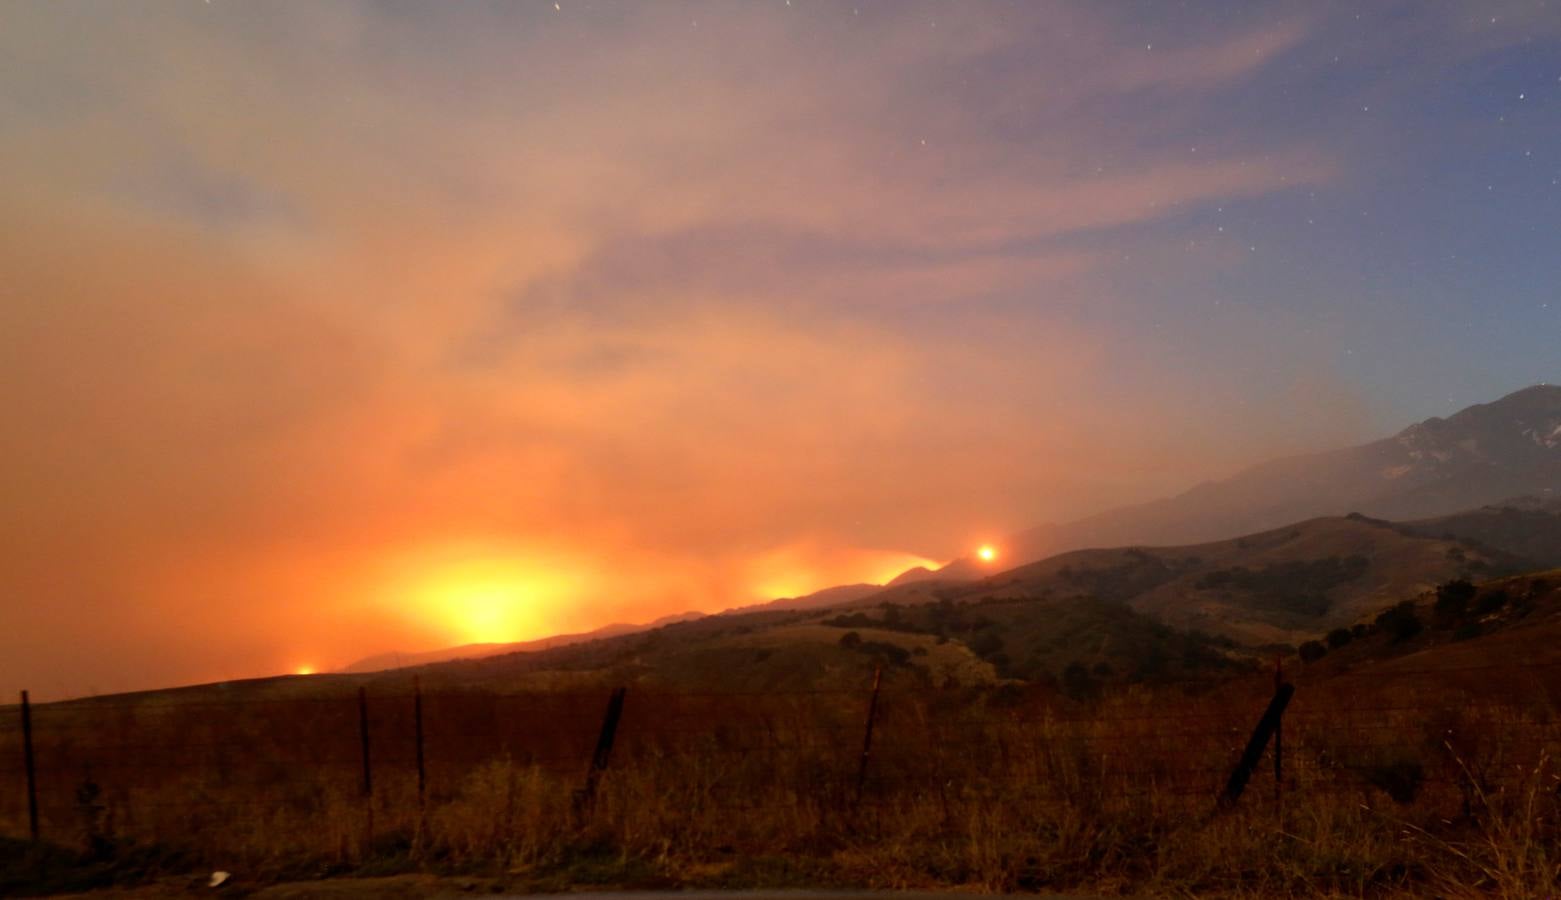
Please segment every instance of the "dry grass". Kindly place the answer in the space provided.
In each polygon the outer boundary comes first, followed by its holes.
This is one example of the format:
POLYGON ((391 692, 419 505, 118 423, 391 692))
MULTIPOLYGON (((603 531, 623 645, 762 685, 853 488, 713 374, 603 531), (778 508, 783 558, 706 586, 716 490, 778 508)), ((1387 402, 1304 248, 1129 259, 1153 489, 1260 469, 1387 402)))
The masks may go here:
MULTIPOLYGON (((99 703, 44 707, 36 715, 45 837, 108 860, 134 860, 112 877, 137 877, 160 869, 216 867, 264 878, 420 870, 493 874, 532 888, 583 884, 733 886, 818 884, 887 887, 961 886, 988 891, 1083 887, 1162 894, 1337 895, 1547 896, 1561 890, 1556 753, 1561 737, 1552 697, 1532 689, 1495 690, 1496 681, 1446 675, 1433 682, 1408 678, 1302 683, 1285 723, 1286 780, 1281 810, 1267 756, 1238 808, 1216 816, 1213 802, 1267 698, 1264 683, 1248 679, 1189 693, 1188 686, 1127 689, 1084 704, 1020 690, 886 691, 865 781, 857 792, 866 693, 728 696, 631 692, 618 744, 593 803, 577 799, 605 698, 602 692, 520 695, 434 694, 425 698, 429 782, 423 805, 418 802, 408 696, 379 696, 371 705, 374 787, 370 800, 361 795, 355 703, 350 696, 209 706, 99 703)), ((6 771, 0 830, 26 835, 18 767, 6 771)), ((7 732, 0 753, 16 759, 15 734, 7 732)))

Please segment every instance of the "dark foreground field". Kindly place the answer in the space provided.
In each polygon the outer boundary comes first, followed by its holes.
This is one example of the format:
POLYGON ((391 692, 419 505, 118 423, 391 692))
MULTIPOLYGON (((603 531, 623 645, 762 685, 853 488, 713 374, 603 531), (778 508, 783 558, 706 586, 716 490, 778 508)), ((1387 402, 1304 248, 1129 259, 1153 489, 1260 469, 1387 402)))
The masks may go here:
MULTIPOLYGON (((1073 699, 1042 689, 935 690, 887 684, 877 701, 871 747, 865 755, 868 690, 758 695, 631 692, 593 793, 585 793, 608 694, 394 693, 368 697, 369 781, 364 783, 361 711, 355 694, 274 699, 97 701, 45 706, 32 711, 42 846, 31 846, 21 766, 9 765, 0 821, 7 835, 0 893, 11 895, 107 886, 188 884, 217 868, 234 873, 233 890, 324 876, 380 876, 425 872, 469 877, 479 889, 846 887, 1105 892, 1377 895, 1401 891, 1538 897, 1557 890, 1558 783, 1554 755, 1561 747, 1554 665, 1541 664, 1381 670, 1302 677, 1283 721, 1284 770, 1277 790, 1270 748, 1243 797, 1223 810, 1216 803, 1273 689, 1266 677, 1116 688, 1073 699), (418 792, 416 707, 422 705, 424 784, 418 792)), ((4 759, 22 760, 14 729, 5 734, 4 759)))
POLYGON ((1561 891, 1561 714, 1561 596, 1551 582, 1530 578, 1393 610, 1307 664, 1289 662, 1281 687, 1271 672, 1128 683, 1082 669, 1054 684, 933 685, 910 653, 887 654, 880 688, 844 669, 834 685, 784 691, 675 688, 638 681, 621 693, 579 678, 549 687, 415 682, 411 675, 282 679, 55 703, 30 708, 32 779, 19 706, 0 709, 0 896, 117 888, 143 896, 201 887, 215 870, 232 874, 220 892, 239 894, 335 878, 331 891, 555 892, 588 889, 899 889, 1117 894, 1552 896, 1561 891), (1289 697, 1276 734, 1253 743, 1254 730, 1279 695, 1289 697))

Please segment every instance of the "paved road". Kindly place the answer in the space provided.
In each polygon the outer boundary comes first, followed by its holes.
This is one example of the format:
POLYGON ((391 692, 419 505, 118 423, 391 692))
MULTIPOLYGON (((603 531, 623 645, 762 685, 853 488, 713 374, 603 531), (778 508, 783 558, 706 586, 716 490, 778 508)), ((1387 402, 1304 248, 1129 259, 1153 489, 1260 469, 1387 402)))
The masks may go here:
MULTIPOLYGON (((963 892, 832 890, 695 890, 664 892, 588 892, 554 896, 569 900, 971 900, 1012 897, 1028 900, 1090 900, 1080 895, 1040 894, 1006 895, 963 892)), ((525 895, 510 895, 511 900, 525 895)))
MULTIPOLYGON (((1043 894, 1007 895, 977 894, 969 892, 831 890, 789 890, 606 891, 559 894, 485 894, 505 900, 700 900, 974 900, 1012 896, 1024 900, 1090 900, 1082 895, 1043 894)), ((251 896, 257 900, 354 900, 370 897, 426 899, 483 896, 482 889, 460 879, 431 879, 404 877, 387 879, 345 879, 272 886, 251 896)))
POLYGON ((561 894, 504 894, 494 892, 498 885, 485 879, 413 875, 378 878, 342 878, 271 885, 257 890, 236 882, 214 890, 200 878, 165 879, 151 885, 95 891, 72 896, 88 900, 146 900, 150 898, 243 896, 256 900, 442 900, 482 897, 504 900, 979 900, 1011 896, 1025 900, 1090 900, 1082 895, 1043 894, 997 895, 967 892, 827 890, 730 890, 574 892, 561 894))

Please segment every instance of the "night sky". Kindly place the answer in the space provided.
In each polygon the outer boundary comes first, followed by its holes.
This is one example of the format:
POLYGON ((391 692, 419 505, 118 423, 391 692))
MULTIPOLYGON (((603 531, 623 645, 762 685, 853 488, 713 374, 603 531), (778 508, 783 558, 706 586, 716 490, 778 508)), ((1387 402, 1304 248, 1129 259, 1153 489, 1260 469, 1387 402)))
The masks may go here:
POLYGON ((1174 492, 1274 455, 1345 446, 1561 375, 1561 6, 1554 3, 645 3, 196 3, 9 2, 0 9, 0 401, 0 589, 0 681, 47 696, 338 666, 371 653, 530 637, 755 602, 949 559, 1012 531, 1174 492))

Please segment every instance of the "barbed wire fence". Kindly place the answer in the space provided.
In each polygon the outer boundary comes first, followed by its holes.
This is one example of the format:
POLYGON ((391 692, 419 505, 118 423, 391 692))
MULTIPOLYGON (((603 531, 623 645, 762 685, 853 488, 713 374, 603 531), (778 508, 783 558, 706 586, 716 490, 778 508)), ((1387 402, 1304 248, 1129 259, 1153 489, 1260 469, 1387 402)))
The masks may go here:
POLYGON ((1205 816, 1271 807, 1263 797, 1244 797, 1254 783, 1273 788, 1271 814, 1282 824, 1286 804, 1323 797, 1424 807, 1446 817, 1473 816, 1482 799, 1527 785, 1561 747, 1554 663, 1333 674, 1313 679, 1305 670, 1246 678, 1190 679, 1108 688, 1074 699, 1047 689, 946 689, 891 684, 878 673, 860 689, 769 692, 659 690, 651 687, 505 693, 467 688, 348 689, 330 695, 209 699, 111 697, 45 704, 0 708, 0 832, 16 838, 89 846, 122 838, 153 842, 282 833, 297 843, 365 848, 388 841, 415 845, 431 826, 480 803, 494 830, 529 814, 572 828, 659 803, 662 816, 717 816, 739 830, 745 817, 789 816, 806 823, 873 829, 895 815, 953 819, 966 809, 1017 804, 1120 805, 1158 815, 1205 816))

